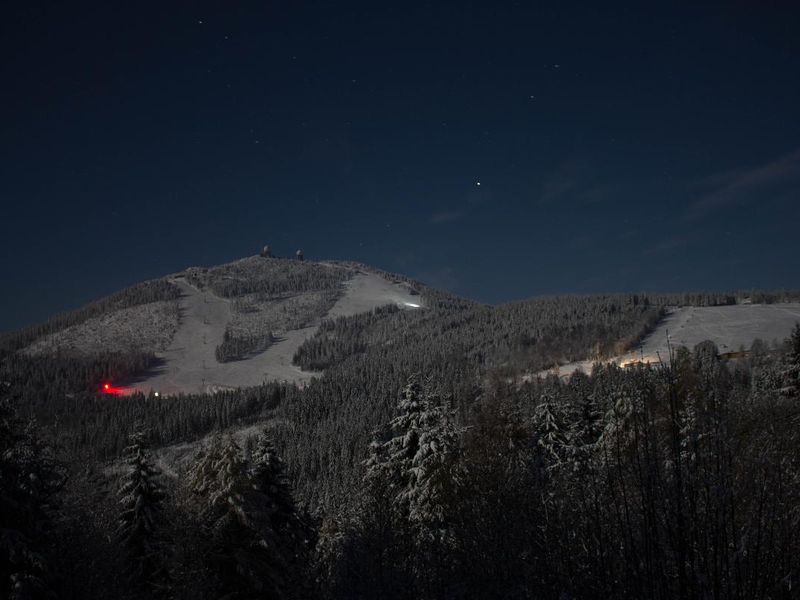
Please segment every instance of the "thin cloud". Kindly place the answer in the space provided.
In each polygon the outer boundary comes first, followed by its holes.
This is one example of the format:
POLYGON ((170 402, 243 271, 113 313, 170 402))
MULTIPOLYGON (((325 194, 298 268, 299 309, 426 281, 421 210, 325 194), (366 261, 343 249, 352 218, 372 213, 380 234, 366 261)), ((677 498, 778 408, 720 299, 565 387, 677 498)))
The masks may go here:
POLYGON ((430 216, 429 221, 430 224, 435 225, 447 223, 462 219, 466 215, 465 211, 458 210, 456 211, 448 211, 436 213, 430 216))
POLYGON ((677 235, 671 236, 658 242, 647 249, 645 253, 649 255, 660 255, 669 254, 683 249, 689 245, 691 241, 686 235, 677 235))
POLYGON ((607 202, 631 192, 635 187, 628 181, 612 181, 604 180, 602 171, 597 167, 589 163, 571 160, 564 163, 543 182, 539 199, 540 205, 552 205, 561 203, 565 201, 576 201, 585 206, 607 202))
POLYGON ((569 161, 561 165, 543 184, 540 198, 540 202, 544 204, 549 204, 575 193, 579 191, 590 175, 586 167, 573 161, 569 161))
POLYGON ((748 170, 714 175, 703 181, 702 185, 713 188, 688 208, 684 218, 689 221, 696 221, 713 212, 735 203, 744 203, 766 199, 781 194, 776 188, 783 185, 800 182, 800 150, 797 150, 773 161, 748 170))

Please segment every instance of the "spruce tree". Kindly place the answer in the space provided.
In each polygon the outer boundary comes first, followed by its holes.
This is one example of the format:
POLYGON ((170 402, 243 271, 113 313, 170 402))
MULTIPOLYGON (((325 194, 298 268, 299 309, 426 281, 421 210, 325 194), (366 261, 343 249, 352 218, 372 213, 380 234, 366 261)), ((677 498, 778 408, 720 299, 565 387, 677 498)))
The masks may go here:
POLYGON ((45 546, 45 533, 51 519, 47 509, 51 498, 63 485, 65 478, 64 470, 52 457, 49 447, 40 441, 34 425, 23 427, 18 418, 6 384, 0 383, 0 597, 19 599, 48 598, 53 596, 48 581, 48 563, 42 550, 45 546))
POLYGON ((429 530, 440 530, 447 525, 447 508, 455 489, 460 483, 460 470, 458 462, 460 451, 460 430, 456 427, 452 412, 440 403, 439 398, 429 398, 424 423, 424 427, 419 436, 419 446, 412 459, 408 480, 406 495, 409 506, 409 517, 411 521, 423 526, 429 530))
POLYGON ((277 592, 285 591, 280 588, 284 579, 291 590, 298 591, 303 585, 300 580, 308 560, 308 552, 311 542, 311 532, 295 503, 284 464, 277 452, 268 433, 264 431, 259 437, 252 458, 252 464, 249 475, 254 495, 254 508, 259 511, 260 535, 268 544, 269 556, 265 557, 272 568, 265 572, 270 578, 271 586, 277 592))
POLYGON ((133 583, 152 588, 160 588, 166 584, 166 573, 164 565, 164 545, 161 537, 163 505, 165 498, 164 488, 158 481, 160 473, 154 465, 148 449, 143 429, 138 425, 129 438, 130 442, 124 451, 126 467, 119 490, 120 504, 122 508, 117 529, 117 536, 122 546, 129 577, 133 583))
POLYGON ((270 437, 265 430, 259 437, 252 455, 252 462, 251 475, 255 489, 263 494, 267 501, 267 511, 277 528, 282 529, 290 524, 294 525, 298 519, 297 512, 283 461, 277 453, 270 437))
POLYGON ((458 479, 457 458, 459 450, 460 432, 455 425, 452 411, 444 406, 441 398, 426 391, 416 380, 412 380, 403 391, 397 406, 397 415, 382 432, 383 439, 376 439, 371 445, 369 458, 366 463, 367 469, 366 480, 368 484, 375 485, 377 481, 391 493, 397 517, 423 525, 440 526, 443 522, 447 490, 456 484, 458 479))
POLYGON ((796 398, 800 397, 800 323, 796 323, 788 342, 789 347, 783 361, 783 366, 781 374, 781 394, 790 398, 796 398))
POLYGON ((248 488, 247 467, 241 455, 241 449, 229 435, 217 448, 212 446, 212 452, 207 455, 203 464, 210 465, 214 480, 205 482, 206 495, 201 500, 201 517, 208 536, 207 561, 216 581, 217 593, 223 596, 246 597, 254 592, 262 591, 263 587, 259 573, 263 569, 257 558, 258 552, 257 543, 253 538, 251 530, 255 529, 252 511, 248 510, 247 501, 248 488))
POLYGON ((376 556, 369 557, 377 571, 378 589, 386 589, 412 582, 417 586, 393 591, 396 597, 417 597, 443 594, 443 590, 435 589, 442 581, 441 575, 451 567, 453 544, 451 511, 461 477, 461 467, 459 461, 461 431, 456 427, 453 413, 438 396, 425 389, 415 378, 403 390, 397 405, 397 414, 386 427, 379 430, 371 446, 365 479, 370 514, 367 520, 368 544, 376 556))
POLYGON ((216 464, 221 455, 222 439, 220 435, 215 435, 207 446, 201 447, 187 474, 187 487, 194 497, 193 503, 197 513, 202 513, 206 507, 206 499, 218 487, 218 478, 216 470, 216 464))
POLYGON ((218 438, 200 456, 191 473, 190 486, 196 497, 195 503, 205 534, 205 556, 218 594, 224 597, 246 598, 257 597, 280 598, 292 597, 300 585, 298 574, 304 566, 309 535, 297 512, 282 462, 267 436, 262 436, 252 453, 251 461, 245 460, 242 450, 233 438, 229 436, 222 440, 218 438))
POLYGON ((537 444, 547 458, 550 468, 555 468, 561 465, 567 442, 567 431, 555 399, 555 390, 546 387, 540 398, 539 402, 534 411, 533 420, 533 428, 537 438, 537 444))
POLYGON ((573 471, 577 473, 583 473, 591 461, 595 445, 602 433, 602 420, 603 416, 597 401, 596 396, 592 393, 585 393, 580 396, 578 402, 572 407, 571 422, 569 429, 567 452, 567 456, 571 463, 573 471))

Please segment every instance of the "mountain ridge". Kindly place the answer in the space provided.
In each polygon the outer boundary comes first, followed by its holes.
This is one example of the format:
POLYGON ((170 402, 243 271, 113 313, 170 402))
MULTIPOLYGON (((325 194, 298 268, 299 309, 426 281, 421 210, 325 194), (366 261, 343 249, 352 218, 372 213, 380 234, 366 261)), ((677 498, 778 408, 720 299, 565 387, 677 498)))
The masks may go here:
POLYGON ((676 306, 714 306, 756 301, 771 303, 800 298, 796 292, 565 295, 545 296, 494 306, 485 305, 428 286, 404 275, 391 273, 358 262, 333 260, 314 261, 256 256, 251 256, 212 267, 193 267, 135 285, 70 312, 54 316, 45 323, 1 336, 0 347, 33 355, 71 355, 88 357, 109 354, 140 354, 151 356, 151 369, 119 389, 122 393, 197 393, 257 385, 272 380, 304 384, 336 362, 368 350, 381 353, 380 345, 392 343, 391 316, 370 317, 370 313, 384 306, 409 309, 430 308, 430 315, 405 323, 402 335, 414 339, 416 329, 431 331, 416 337, 425 348, 440 336, 460 339, 456 346, 466 355, 480 355, 480 368, 511 366, 529 372, 546 371, 557 365, 574 364, 586 371, 594 361, 635 353, 637 347, 676 306))

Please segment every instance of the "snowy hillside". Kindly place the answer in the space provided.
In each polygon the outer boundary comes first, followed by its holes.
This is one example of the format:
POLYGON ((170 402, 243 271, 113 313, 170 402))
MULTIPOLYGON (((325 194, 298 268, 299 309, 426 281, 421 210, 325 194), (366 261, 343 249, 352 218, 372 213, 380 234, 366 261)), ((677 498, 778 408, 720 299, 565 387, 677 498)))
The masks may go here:
POLYGON ((21 352, 34 356, 53 354, 89 357, 103 354, 132 352, 153 353, 163 362, 132 385, 120 389, 121 393, 154 392, 164 395, 205 392, 256 385, 273 380, 302 383, 319 373, 306 372, 291 364, 294 354, 299 346, 316 332, 321 320, 368 312, 380 306, 393 305, 403 308, 420 308, 423 302, 411 285, 354 263, 315 262, 274 258, 250 257, 210 268, 193 267, 160 280, 150 286, 168 290, 157 295, 142 296, 139 301, 109 303, 83 316, 81 310, 67 316, 68 325, 35 337, 21 352), (168 292, 173 299, 160 300, 168 292))
MULTIPOLYGON (((788 337, 795 323, 800 322, 800 303, 783 303, 779 304, 747 304, 723 306, 673 308, 659 324, 641 343, 637 348, 625 354, 603 361, 624 365, 639 362, 650 363, 668 360, 670 347, 675 348, 682 346, 691 349, 702 341, 709 340, 715 343, 723 356, 748 350, 756 338, 768 343, 779 342, 788 337)), ((566 376, 577 370, 590 372, 595 361, 587 360, 560 365, 557 369, 542 372, 541 376, 556 371, 561 376, 566 376)))
POLYGON ((163 355, 166 363, 149 377, 138 382, 127 391, 156 392, 164 394, 211 392, 228 388, 252 386, 273 380, 301 383, 307 381, 317 373, 303 371, 292 364, 293 356, 302 343, 316 332, 322 319, 357 314, 390 304, 407 308, 420 306, 419 296, 412 295, 408 287, 402 284, 393 283, 374 273, 357 272, 343 284, 344 290, 341 296, 326 313, 299 327, 281 330, 266 350, 248 355, 240 360, 221 363, 215 357, 215 345, 221 342, 227 327, 236 316, 228 300, 198 289, 181 278, 175 279, 185 294, 180 299, 182 314, 181 323, 171 345, 163 355))

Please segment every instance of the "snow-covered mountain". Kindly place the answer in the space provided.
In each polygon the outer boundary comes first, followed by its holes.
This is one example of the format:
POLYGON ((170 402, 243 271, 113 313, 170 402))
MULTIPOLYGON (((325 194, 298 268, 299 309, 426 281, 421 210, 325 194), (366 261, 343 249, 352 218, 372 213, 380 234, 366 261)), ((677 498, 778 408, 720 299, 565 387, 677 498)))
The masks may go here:
POLYGON ((18 351, 31 356, 53 355, 87 357, 112 354, 154 356, 149 369, 113 388, 116 393, 192 394, 255 386, 271 381, 305 384, 329 366, 370 348, 376 360, 399 360, 391 345, 401 335, 404 345, 413 344, 419 356, 454 353, 477 367, 509 367, 528 377, 556 372, 564 377, 579 369, 589 372, 594 362, 653 362, 668 358, 670 346, 692 346, 709 338, 724 355, 748 349, 756 338, 769 342, 786 338, 800 315, 796 294, 759 294, 756 302, 737 303, 737 296, 714 294, 676 295, 616 295, 545 297, 493 307, 482 305, 428 287, 414 280, 356 263, 333 261, 311 261, 254 256, 214 267, 195 267, 132 287, 86 307, 11 336, 18 351), (430 314, 423 319, 366 318, 380 307, 430 314), (325 332, 319 332, 321 323, 330 323, 325 332))
POLYGON ((89 355, 117 352, 153 352, 161 363, 136 382, 119 389, 122 393, 157 392, 162 395, 197 393, 257 385, 272 380, 302 383, 319 373, 305 371, 292 364, 294 354, 302 343, 316 332, 323 319, 332 319, 368 312, 383 306, 393 306, 403 309, 420 309, 425 305, 414 283, 354 263, 316 262, 254 256, 212 268, 191 268, 158 280, 165 288, 161 297, 131 306, 112 305, 98 314, 69 326, 41 336, 21 350, 30 355, 62 354, 89 355))

